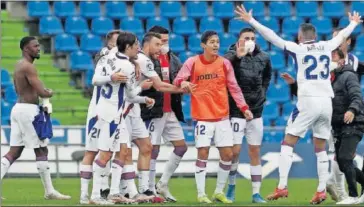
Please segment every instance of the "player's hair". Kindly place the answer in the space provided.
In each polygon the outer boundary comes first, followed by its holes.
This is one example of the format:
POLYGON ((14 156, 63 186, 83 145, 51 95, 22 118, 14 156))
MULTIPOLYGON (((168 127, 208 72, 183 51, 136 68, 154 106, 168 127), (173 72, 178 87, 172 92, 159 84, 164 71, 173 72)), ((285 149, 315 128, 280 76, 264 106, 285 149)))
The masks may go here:
POLYGON ((116 34, 120 35, 122 31, 120 30, 113 30, 109 32, 108 32, 106 36, 106 40, 109 41, 110 41, 115 34, 116 34))
POLYGON ((256 33, 254 29, 249 27, 245 27, 247 28, 242 28, 244 29, 240 30, 239 35, 239 37, 244 33, 251 32, 255 34, 256 33))
POLYGON ((35 40, 36 40, 36 38, 32 36, 25 36, 27 37, 23 37, 20 42, 20 49, 23 50, 24 48, 24 47, 28 45, 30 41, 35 40))
MULTIPOLYGON (((339 27, 338 28, 334 28, 333 30, 333 34, 335 32, 339 32, 345 28, 339 27)), ((355 35, 351 34, 350 35, 346 40, 350 39, 351 40, 352 40, 354 36, 355 35)))
POLYGON ((340 59, 345 59, 345 55, 341 49, 337 48, 331 52, 333 53, 337 53, 337 55, 338 55, 340 59))
POLYGON ((209 38, 215 35, 218 35, 216 31, 208 30, 204 32, 203 33, 201 36, 201 43, 202 43, 206 44, 209 38))
POLYGON ((154 27, 150 28, 148 32, 152 32, 160 34, 169 34, 169 30, 161 26, 155 25, 157 26, 152 26, 154 27))
POLYGON ((161 39, 161 35, 157 33, 153 32, 149 32, 145 34, 142 41, 142 46, 146 45, 145 44, 145 43, 149 43, 154 37, 160 39, 161 39))
POLYGON ((316 29, 312 24, 308 23, 304 23, 300 25, 300 30, 305 40, 311 40, 315 38, 316 34, 316 29))
POLYGON ((136 35, 130 32, 126 32, 122 31, 124 32, 120 32, 119 36, 118 36, 116 44, 119 52, 124 53, 128 45, 131 46, 137 42, 137 38, 136 35))

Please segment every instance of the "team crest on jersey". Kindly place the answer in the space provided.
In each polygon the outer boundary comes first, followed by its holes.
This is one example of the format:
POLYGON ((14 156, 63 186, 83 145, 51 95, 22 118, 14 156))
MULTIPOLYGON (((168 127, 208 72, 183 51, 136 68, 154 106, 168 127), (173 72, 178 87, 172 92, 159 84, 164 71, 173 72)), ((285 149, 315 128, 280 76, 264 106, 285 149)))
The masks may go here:
POLYGON ((149 71, 153 71, 154 70, 153 65, 152 63, 148 63, 147 66, 146 66, 149 71))

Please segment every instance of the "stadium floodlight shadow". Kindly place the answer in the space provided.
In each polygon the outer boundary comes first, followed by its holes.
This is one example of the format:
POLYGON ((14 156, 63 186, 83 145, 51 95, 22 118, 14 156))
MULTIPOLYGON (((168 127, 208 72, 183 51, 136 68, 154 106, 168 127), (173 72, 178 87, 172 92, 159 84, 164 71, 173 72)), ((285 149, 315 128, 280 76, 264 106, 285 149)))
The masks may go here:
POLYGON ((80 164, 80 162, 82 162, 84 156, 84 152, 83 150, 79 150, 77 151, 76 151, 71 154, 72 160, 77 162, 77 173, 79 176, 80 168, 79 170, 80 164))

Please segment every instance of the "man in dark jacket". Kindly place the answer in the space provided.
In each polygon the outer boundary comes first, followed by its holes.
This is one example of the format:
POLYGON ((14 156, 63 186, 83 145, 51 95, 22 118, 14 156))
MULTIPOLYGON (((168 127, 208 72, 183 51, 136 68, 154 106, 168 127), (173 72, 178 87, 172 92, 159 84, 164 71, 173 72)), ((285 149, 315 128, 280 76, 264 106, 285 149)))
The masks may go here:
MULTIPOLYGON (((176 202, 176 199, 171 194, 168 189, 168 181, 177 168, 183 156, 187 150, 187 146, 184 139, 183 129, 179 121, 184 122, 181 100, 182 94, 177 94, 163 93, 152 88, 142 92, 141 96, 146 96, 154 98, 156 102, 153 108, 149 109, 143 106, 141 114, 144 121, 149 122, 149 130, 153 147, 150 166, 150 171, 149 186, 150 190, 156 191, 163 196, 169 201, 176 202), (169 160, 166 164, 163 174, 157 185, 155 185, 156 162, 159 152, 162 136, 165 142, 171 142, 174 147, 174 151, 171 155, 169 160)), ((154 61, 154 69, 164 82, 171 83, 177 75, 182 66, 180 59, 170 51, 168 43, 169 33, 167 29, 160 26, 154 26, 148 32, 153 32, 161 35, 162 45, 160 58, 154 61)))
MULTIPOLYGON (((356 182, 359 182, 364 187, 364 173, 354 165, 353 160, 356 154, 357 145, 358 145, 362 138, 364 130, 364 117, 362 96, 360 86, 357 75, 350 64, 345 64, 345 55, 339 48, 332 53, 332 61, 337 63, 338 65, 331 73, 332 81, 332 85, 335 96, 332 100, 333 106, 332 125, 336 158, 340 169, 345 175, 347 181, 349 192, 349 196, 336 204, 355 204, 364 202, 364 196, 359 198, 358 195, 356 182)), ((286 75, 283 77, 290 85, 295 86, 294 80, 292 77, 286 75)), ((291 87, 293 94, 296 94, 297 87, 291 87)))
POLYGON ((235 194, 235 182, 238 164, 239 164, 239 155, 243 137, 246 136, 248 145, 249 145, 250 167, 252 181, 253 197, 253 202, 258 203, 265 203, 264 199, 259 195, 261 183, 262 171, 260 156, 260 148, 263 137, 263 124, 262 113, 266 97, 266 92, 270 82, 271 78, 272 69, 269 55, 260 50, 259 46, 255 44, 256 37, 254 29, 248 28, 243 28, 240 33, 238 42, 230 47, 229 51, 225 54, 225 58, 229 59, 232 63, 237 81, 244 94, 245 99, 251 110, 254 116, 253 120, 246 122, 244 116, 238 108, 232 98, 230 96, 230 111, 231 123, 234 134, 233 161, 229 177, 229 185, 227 193, 227 197, 231 200, 234 200, 235 194))

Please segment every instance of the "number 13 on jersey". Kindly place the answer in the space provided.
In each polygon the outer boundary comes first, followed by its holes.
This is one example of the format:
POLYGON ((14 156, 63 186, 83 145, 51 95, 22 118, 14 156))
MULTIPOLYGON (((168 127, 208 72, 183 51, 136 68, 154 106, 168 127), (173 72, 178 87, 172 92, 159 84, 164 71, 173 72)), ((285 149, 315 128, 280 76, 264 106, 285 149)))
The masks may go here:
POLYGON ((304 72, 305 74, 305 78, 308 80, 315 80, 319 79, 319 78, 317 74, 318 73, 320 77, 320 79, 326 80, 329 77, 330 71, 329 67, 330 63, 330 59, 329 57, 325 55, 321 55, 318 59, 314 56, 312 55, 308 55, 303 58, 303 64, 306 65, 310 63, 311 61, 311 65, 310 65, 306 68, 304 72), (323 64, 323 70, 316 72, 321 68, 318 68, 318 63, 323 64))

